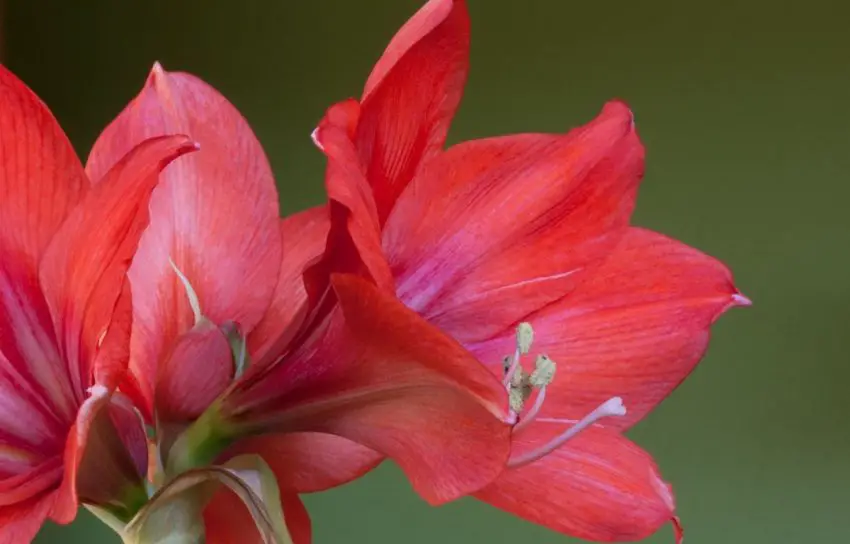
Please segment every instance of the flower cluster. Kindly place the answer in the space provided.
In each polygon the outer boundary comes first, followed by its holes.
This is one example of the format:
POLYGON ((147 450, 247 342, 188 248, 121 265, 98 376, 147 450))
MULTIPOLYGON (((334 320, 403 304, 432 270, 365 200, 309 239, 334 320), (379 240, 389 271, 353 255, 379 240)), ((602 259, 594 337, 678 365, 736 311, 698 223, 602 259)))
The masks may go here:
POLYGON ((561 533, 598 541, 638 540, 670 521, 682 537, 672 492, 649 455, 622 435, 658 404, 693 370, 707 347, 710 325, 729 307, 748 304, 722 263, 674 240, 629 224, 645 159, 632 114, 622 102, 609 102, 592 122, 563 134, 522 134, 443 145, 469 69, 469 19, 463 0, 430 0, 395 36, 367 79, 362 96, 330 107, 312 137, 326 157, 326 204, 280 220, 275 183, 263 150, 243 117, 220 93, 194 76, 154 67, 142 91, 100 135, 83 167, 46 106, 8 70, 0 71, 0 544, 29 542, 46 519, 68 524, 83 504, 130 543, 181 542, 309 543, 311 522, 298 495, 332 488, 358 478, 387 458, 398 464, 422 498, 435 505, 469 495, 561 533))

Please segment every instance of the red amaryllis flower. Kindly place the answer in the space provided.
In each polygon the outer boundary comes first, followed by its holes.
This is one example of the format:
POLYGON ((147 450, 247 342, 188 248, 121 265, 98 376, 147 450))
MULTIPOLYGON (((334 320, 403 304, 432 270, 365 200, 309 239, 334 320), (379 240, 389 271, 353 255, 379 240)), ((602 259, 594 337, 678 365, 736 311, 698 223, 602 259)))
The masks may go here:
MULTIPOLYGON (((336 268, 362 271, 430 323, 460 342, 505 383, 518 421, 513 430, 513 449, 505 473, 475 496, 502 509, 567 534, 598 541, 643 539, 672 518, 680 535, 671 488, 661 480, 653 458, 621 435, 666 397, 693 369, 706 350, 710 326, 728 307, 750 304, 734 286, 729 272, 722 263, 667 237, 629 225, 645 157, 630 110, 622 103, 610 102, 593 122, 562 135, 528 134, 470 141, 442 150, 466 78, 469 38, 467 12, 463 1, 431 0, 399 31, 373 70, 360 101, 347 101, 331 108, 313 137, 329 158, 327 181, 332 210, 341 206, 348 212, 332 214, 331 233, 345 231, 357 249, 338 258, 336 268), (532 347, 532 330, 525 322, 533 324, 533 349, 542 355, 533 367, 520 362, 532 347)), ((368 314, 348 315, 351 321, 376 319, 385 310, 370 306, 368 314)))
MULTIPOLYGON (((86 167, 93 176, 107 170, 114 160, 143 139, 176 131, 185 132, 200 143, 201 151, 173 162, 164 172, 150 203, 150 221, 128 273, 133 299, 133 315, 129 377, 121 386, 156 428, 160 459, 168 476, 247 455, 260 456, 276 477, 289 531, 297 542, 309 541, 309 520, 296 494, 331 487, 357 477, 386 456, 398 462, 421 493, 432 501, 446 500, 480 489, 500 473, 510 449, 506 394, 502 384, 453 341, 439 333, 397 301, 355 277, 315 275, 310 297, 301 275, 321 250, 326 232, 315 226, 328 223, 323 209, 280 221, 274 181, 262 149, 242 116, 216 91, 192 75, 166 72, 156 65, 141 93, 102 134, 86 167), (376 319, 349 321, 346 315, 368 313, 371 307, 382 308, 376 319)), ((246 541, 252 521, 247 510, 232 504, 237 497, 221 493, 205 512, 207 542, 246 541)))
POLYGON ((64 524, 74 519, 79 501, 108 508, 118 518, 147 498, 138 478, 139 452, 126 451, 122 442, 138 430, 133 413, 110 401, 111 395, 125 368, 127 335, 125 273, 147 218, 147 202, 162 167, 174 158, 196 148, 186 137, 164 137, 142 142, 95 177, 88 178, 65 135, 44 104, 10 72, 0 67, 0 328, 0 543, 29 542, 47 517, 64 524))

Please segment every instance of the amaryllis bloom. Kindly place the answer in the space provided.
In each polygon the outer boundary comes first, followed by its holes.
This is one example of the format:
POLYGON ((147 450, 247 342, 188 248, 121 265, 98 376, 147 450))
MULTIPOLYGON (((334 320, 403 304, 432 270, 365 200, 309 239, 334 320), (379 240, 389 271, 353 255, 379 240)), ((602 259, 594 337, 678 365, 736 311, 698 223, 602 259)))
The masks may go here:
MULTIPOLYGON (((510 446, 506 390, 498 380, 460 347, 387 294, 357 276, 323 273, 331 267, 319 266, 309 286, 302 277, 308 266, 337 258, 321 254, 328 223, 325 209, 279 220, 278 197, 266 157, 244 118, 215 90, 190 74, 166 72, 156 65, 142 91, 101 135, 86 168, 95 177, 108 170, 119 157, 145 139, 175 132, 186 133, 200 143, 200 152, 179 159, 165 169, 150 201, 150 220, 128 272, 132 300, 132 327, 128 376, 120 388, 138 407, 155 433, 155 450, 151 462, 154 484, 214 464, 225 464, 235 459, 259 459, 275 473, 289 533, 297 543, 310 541, 310 521, 296 494, 333 487, 357 477, 386 457, 396 460, 425 498, 437 503, 475 491, 492 481, 506 463, 510 446), (382 310, 374 319, 350 321, 346 316, 368 314, 373 306, 382 310), (409 342, 398 333, 426 328, 409 342)), ((220 493, 205 511, 207 542, 247 542, 255 521, 234 495, 220 493)))
POLYGON ((80 502, 107 509, 120 519, 147 499, 138 475, 145 451, 128 451, 124 446, 139 429, 132 411, 110 399, 127 363, 128 303, 125 272, 147 219, 147 203, 163 165, 196 147, 186 136, 169 136, 141 142, 113 161, 112 167, 88 178, 62 130, 44 104, 10 72, 0 66, 0 324, 0 544, 30 542, 47 516, 62 524, 72 521, 80 502))
MULTIPOLYGON (((622 102, 610 102, 591 123, 563 134, 526 134, 468 141, 443 150, 450 122, 459 102, 468 67, 469 23, 464 1, 432 0, 401 28, 369 76, 362 98, 333 106, 313 136, 328 157, 327 185, 331 204, 331 226, 315 225, 317 231, 347 231, 357 250, 338 256, 337 269, 358 270, 442 332, 457 340, 499 379, 510 394, 514 420, 512 453, 504 473, 474 496, 500 508, 563 533, 600 542, 643 539, 672 519, 681 536, 671 488, 662 480, 652 457, 622 435, 656 406, 694 369, 707 347, 710 326, 728 307, 750 304, 734 287, 730 272, 722 263, 672 239, 629 224, 645 160, 631 111, 622 102)), ((348 315, 352 322, 378 319, 386 309, 370 305, 367 313, 348 315)))

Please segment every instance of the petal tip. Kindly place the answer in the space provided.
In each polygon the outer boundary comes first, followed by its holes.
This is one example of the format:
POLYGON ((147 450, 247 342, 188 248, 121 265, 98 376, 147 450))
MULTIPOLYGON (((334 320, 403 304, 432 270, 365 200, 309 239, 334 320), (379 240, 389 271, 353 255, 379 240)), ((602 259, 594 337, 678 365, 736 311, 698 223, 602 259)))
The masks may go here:
POLYGON ((159 61, 155 61, 151 69, 146 82, 146 86, 154 90, 158 93, 163 93, 167 91, 169 87, 168 81, 169 73, 162 65, 159 61))
POLYGON ((321 142, 319 135, 320 131, 320 127, 317 127, 311 132, 310 137, 313 143, 320 151, 324 151, 324 147, 321 142))
POLYGON ((670 519, 673 526, 676 544, 683 544, 684 540, 684 530, 681 522, 679 516, 674 516, 670 519))
POLYGON ((753 305, 752 300, 747 297, 739 292, 735 292, 731 297, 733 306, 748 307, 753 305))
POLYGON ((619 116, 628 119, 629 123, 634 127, 634 113, 633 111, 626 102, 620 99, 614 99, 607 102, 603 107, 602 113, 614 116, 619 116))
POLYGON ((159 61, 155 61, 152 66, 149 73, 148 78, 148 84, 154 86, 158 84, 163 78, 167 77, 167 72, 159 61))

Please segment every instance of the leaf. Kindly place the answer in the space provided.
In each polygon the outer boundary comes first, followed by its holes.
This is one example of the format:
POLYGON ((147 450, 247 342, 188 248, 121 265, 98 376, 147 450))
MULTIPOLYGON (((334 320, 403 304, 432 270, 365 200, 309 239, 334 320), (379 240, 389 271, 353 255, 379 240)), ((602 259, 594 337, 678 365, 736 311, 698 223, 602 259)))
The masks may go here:
POLYGON ((284 516, 276 480, 270 468, 258 455, 244 455, 232 459, 223 465, 195 469, 182 473, 170 481, 152 497, 148 503, 127 525, 122 532, 125 544, 200 544, 204 542, 203 510, 213 496, 223 485, 240 498, 250 513, 265 544, 294 544, 284 522, 284 516))

